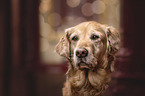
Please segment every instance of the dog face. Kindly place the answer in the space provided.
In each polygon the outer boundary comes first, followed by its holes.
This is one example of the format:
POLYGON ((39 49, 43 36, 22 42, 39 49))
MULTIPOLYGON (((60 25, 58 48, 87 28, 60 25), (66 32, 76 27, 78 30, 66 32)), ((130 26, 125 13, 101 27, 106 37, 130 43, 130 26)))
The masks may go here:
POLYGON ((104 54, 107 46, 103 46, 107 44, 107 39, 105 33, 100 27, 96 26, 93 25, 95 24, 88 23, 86 24, 82 24, 72 28, 68 30, 66 30, 70 32, 69 40, 71 43, 71 49, 73 52, 72 51, 73 56, 74 64, 75 67, 79 67, 79 69, 90 68, 94 68, 97 64, 97 62, 100 56, 104 54))
POLYGON ((113 28, 105 26, 93 21, 88 21, 90 22, 85 22, 78 25, 77 26, 66 29, 65 35, 56 46, 56 52, 65 57, 69 60, 72 61, 73 66, 78 69, 92 69, 96 68, 99 62, 102 62, 102 60, 107 53, 113 54, 117 53, 116 52, 119 48, 118 41, 119 43, 119 35, 117 31, 113 28))

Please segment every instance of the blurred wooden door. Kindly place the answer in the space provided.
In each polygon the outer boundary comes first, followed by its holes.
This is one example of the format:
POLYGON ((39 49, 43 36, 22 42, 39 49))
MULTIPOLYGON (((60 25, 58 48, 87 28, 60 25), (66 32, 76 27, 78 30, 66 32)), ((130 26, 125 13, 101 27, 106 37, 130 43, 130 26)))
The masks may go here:
POLYGON ((39 0, 0 0, 0 96, 34 96, 36 95, 35 88, 35 70, 36 68, 39 63, 39 31, 38 14, 39 0))
POLYGON ((144 29, 145 23, 144 25, 145 19, 145 15, 143 9, 145 9, 145 6, 143 1, 131 0, 121 0, 122 4, 121 22, 122 39, 122 43, 120 51, 118 52, 116 56, 117 56, 115 66, 115 71, 112 75, 113 81, 112 79, 111 85, 108 89, 105 94, 105 96, 145 96, 145 36, 145 27, 144 29))

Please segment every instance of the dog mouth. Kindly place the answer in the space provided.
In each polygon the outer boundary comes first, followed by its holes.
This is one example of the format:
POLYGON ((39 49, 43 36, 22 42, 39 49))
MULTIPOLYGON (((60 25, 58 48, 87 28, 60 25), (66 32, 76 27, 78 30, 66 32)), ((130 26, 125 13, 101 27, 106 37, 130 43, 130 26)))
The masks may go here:
POLYGON ((82 60, 78 63, 79 70, 80 69, 91 69, 93 67, 92 64, 88 64, 82 60))

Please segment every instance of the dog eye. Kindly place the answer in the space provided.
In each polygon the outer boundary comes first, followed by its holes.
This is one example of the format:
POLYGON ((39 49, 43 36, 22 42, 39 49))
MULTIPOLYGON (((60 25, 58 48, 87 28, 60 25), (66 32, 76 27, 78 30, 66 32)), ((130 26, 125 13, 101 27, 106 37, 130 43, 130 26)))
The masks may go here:
POLYGON ((76 37, 75 35, 72 39, 73 41, 77 41, 78 39, 77 35, 76 37))
POLYGON ((90 38, 93 40, 95 40, 99 38, 99 37, 100 36, 96 35, 93 34, 90 38))

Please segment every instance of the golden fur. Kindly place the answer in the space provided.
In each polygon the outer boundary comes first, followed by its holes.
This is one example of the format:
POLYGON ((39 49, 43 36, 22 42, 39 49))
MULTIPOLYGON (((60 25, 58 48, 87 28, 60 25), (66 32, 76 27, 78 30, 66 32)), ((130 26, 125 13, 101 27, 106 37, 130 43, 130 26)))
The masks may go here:
POLYGON ((113 27, 100 24, 94 21, 87 21, 89 22, 84 22, 76 26, 66 29, 65 35, 64 35, 56 46, 56 52, 60 55, 66 57, 69 62, 68 66, 68 70, 66 74, 66 81, 64 85, 63 92, 63 96, 101 96, 101 95, 108 86, 110 79, 110 73, 114 70, 113 67, 114 56, 115 54, 119 49, 119 44, 120 40, 118 31, 114 28, 113 27), (76 50, 81 49, 84 48, 86 49, 88 53, 86 57, 80 58, 79 59, 76 55, 76 50))

